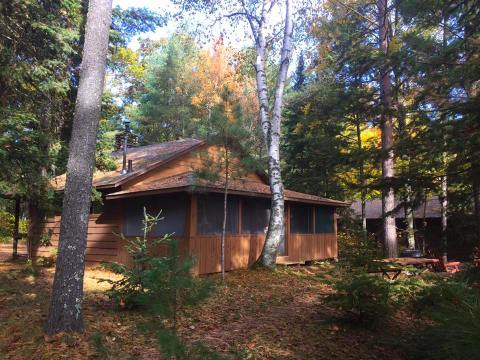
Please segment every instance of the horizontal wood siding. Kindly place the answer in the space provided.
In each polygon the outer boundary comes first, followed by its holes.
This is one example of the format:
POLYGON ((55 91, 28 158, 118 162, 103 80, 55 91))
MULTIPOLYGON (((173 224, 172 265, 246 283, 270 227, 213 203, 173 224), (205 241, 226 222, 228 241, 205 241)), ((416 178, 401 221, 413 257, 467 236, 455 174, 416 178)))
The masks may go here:
MULTIPOLYGON (((89 263, 98 263, 104 261, 116 261, 119 253, 119 243, 118 238, 115 234, 120 233, 120 226, 109 221, 105 222, 103 217, 97 214, 92 214, 89 218, 88 232, 86 250, 86 261, 89 263)), ((54 218, 50 218, 40 223, 34 234, 37 239, 41 238, 43 234, 51 234, 50 239, 50 246, 34 246, 33 253, 33 257, 47 257, 51 256, 58 245, 60 229, 60 216, 55 216, 54 218)))

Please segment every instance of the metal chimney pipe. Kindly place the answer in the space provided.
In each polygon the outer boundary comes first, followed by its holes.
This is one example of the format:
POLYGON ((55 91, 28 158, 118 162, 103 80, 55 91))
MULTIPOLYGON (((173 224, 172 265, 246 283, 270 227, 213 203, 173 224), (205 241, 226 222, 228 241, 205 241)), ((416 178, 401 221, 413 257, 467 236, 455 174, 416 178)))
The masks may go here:
POLYGON ((126 174, 127 172, 127 159, 128 141, 128 137, 130 130, 130 122, 127 120, 124 121, 125 129, 124 139, 123 148, 123 164, 121 174, 126 174))

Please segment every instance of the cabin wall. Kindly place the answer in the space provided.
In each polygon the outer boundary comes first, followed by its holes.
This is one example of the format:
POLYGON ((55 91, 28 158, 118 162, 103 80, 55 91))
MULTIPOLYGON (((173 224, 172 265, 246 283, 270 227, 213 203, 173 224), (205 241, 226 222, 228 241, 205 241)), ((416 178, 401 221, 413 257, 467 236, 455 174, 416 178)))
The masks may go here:
MULTIPOLYGON (((121 234, 124 221, 124 207, 123 202, 128 200, 107 201, 103 213, 90 215, 87 241, 86 258, 87 264, 97 264, 101 262, 113 261, 128 265, 134 264, 125 247, 128 242, 114 234, 121 234)), ((186 214, 185 235, 177 237, 181 254, 194 256, 196 258, 195 273, 201 274, 221 272, 220 261, 221 243, 219 234, 205 235, 199 235, 197 231, 198 203, 196 194, 189 194, 186 214)), ((334 220, 334 233, 290 234, 290 224, 289 207, 287 202, 286 221, 286 255, 277 257, 277 263, 282 264, 301 263, 307 261, 334 258, 338 256, 336 229, 336 216, 334 220)), ((265 234, 238 234, 226 235, 225 250, 226 270, 245 269, 252 265, 260 256, 265 240, 265 234)), ((51 234, 49 246, 33 246, 33 257, 41 256, 46 257, 51 256, 58 245, 58 241, 60 229, 60 215, 41 222, 33 232, 37 241, 45 234, 51 234)), ((155 254, 162 255, 166 253, 165 247, 160 246, 151 250, 155 254)), ((242 221, 240 209, 238 225, 240 229, 242 221)))
MULTIPOLYGON (((334 216, 333 233, 295 234, 290 233, 290 226, 289 205, 287 202, 286 211, 286 256, 277 256, 277 264, 283 264, 302 263, 307 261, 337 258, 338 254, 336 216, 334 216)), ((191 202, 190 231, 189 246, 190 254, 197 258, 195 272, 199 274, 216 273, 221 271, 221 238, 220 234, 204 235, 199 235, 196 228, 197 220, 197 195, 193 194, 191 202)), ((240 234, 226 234, 225 243, 225 270, 245 269, 254 264, 261 254, 265 240, 265 234, 240 234)), ((238 222, 240 230, 242 221, 241 216, 242 212, 240 209, 239 214, 240 218, 238 222)))
MULTIPOLYGON (((285 264, 302 263, 306 261, 336 258, 338 253, 336 235, 334 234, 295 234, 290 236, 287 245, 287 255, 277 257, 277 264, 285 264)), ((226 271, 237 269, 244 269, 254 264, 261 254, 265 239, 265 235, 259 235, 240 234, 236 235, 227 235, 225 241, 225 265, 226 271)), ((195 270, 199 274, 215 273, 221 271, 220 257, 221 251, 220 235, 201 235, 190 238, 190 246, 191 254, 195 255, 197 261, 195 270)))
MULTIPOLYGON (((92 214, 89 218, 86 252, 86 261, 89 263, 99 263, 105 261, 118 261, 120 255, 122 251, 118 237, 114 234, 120 232, 120 228, 118 223, 105 222, 100 214, 92 214)), ((57 216, 42 221, 34 232, 34 237, 32 249, 32 257, 49 257, 53 256, 58 246, 61 216, 57 216), (48 240, 49 245, 40 245, 39 241, 45 244, 48 240)))

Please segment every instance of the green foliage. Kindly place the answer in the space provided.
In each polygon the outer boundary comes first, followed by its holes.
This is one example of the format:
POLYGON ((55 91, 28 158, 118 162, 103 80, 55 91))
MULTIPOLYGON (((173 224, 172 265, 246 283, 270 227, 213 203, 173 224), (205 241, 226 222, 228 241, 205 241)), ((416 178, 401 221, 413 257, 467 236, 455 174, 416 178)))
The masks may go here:
POLYGON ((424 291, 430 286, 429 282, 418 276, 404 277, 392 281, 384 278, 378 274, 372 274, 358 267, 355 271, 341 272, 337 279, 333 281, 333 288, 337 291, 327 298, 328 302, 342 310, 346 320, 364 327, 374 327, 379 325, 395 313, 398 309, 408 309, 423 296, 424 291))
MULTIPOLYGON (((14 219, 14 215, 10 212, 5 210, 0 209, 0 243, 8 243, 12 242, 13 238, 14 219)), ((27 231, 28 223, 27 219, 21 218, 19 222, 19 233, 26 233, 27 231)))
POLYGON ((176 323, 178 314, 183 308, 196 305, 208 297, 213 290, 213 282, 193 276, 192 271, 194 264, 194 259, 188 256, 184 257, 179 254, 177 242, 170 234, 158 239, 148 239, 148 235, 157 222, 162 220, 160 213, 155 216, 149 215, 144 208, 144 217, 143 222, 144 236, 133 239, 125 239, 124 235, 119 236, 128 242, 127 250, 132 257, 134 265, 130 267, 116 263, 104 264, 108 269, 117 274, 123 276, 120 280, 102 279, 113 286, 109 292, 110 297, 127 308, 139 308, 145 310, 152 315, 150 325, 154 326, 164 359, 170 359, 171 357, 195 359, 208 358, 214 359, 217 357, 195 357, 197 353, 208 354, 201 347, 191 346, 185 343, 176 335, 176 323), (167 255, 155 256, 150 253, 153 246, 164 246, 167 255), (167 320, 171 326, 166 326, 163 320, 167 320))
POLYGON ((471 287, 466 283, 461 281, 457 281, 450 279, 440 279, 422 291, 414 303, 414 306, 417 312, 421 314, 423 313, 429 315, 430 313, 434 314, 438 311, 442 311, 453 305, 460 304, 463 302, 472 302, 474 298, 479 296, 478 291, 473 291, 471 287))
MULTIPOLYGON (((355 268, 360 267, 365 267, 370 264, 373 260, 382 258, 382 250, 370 233, 366 240, 358 224, 350 223, 346 227, 343 223, 342 229, 338 233, 339 259, 340 263, 346 266, 355 268)), ((341 220, 344 222, 345 218, 341 220)))
POLYGON ((26 265, 22 270, 21 272, 23 275, 36 277, 40 275, 40 272, 35 262, 29 259, 28 261, 27 259, 26 265))
POLYGON ((166 25, 167 18, 144 7, 132 7, 125 9, 123 9, 118 5, 112 9, 112 22, 110 38, 110 42, 116 45, 126 46, 133 37, 146 32, 154 31, 159 27, 166 25))
POLYGON ((391 313, 390 298, 390 282, 378 276, 373 276, 365 273, 361 273, 346 277, 334 284, 334 289, 338 292, 328 297, 329 302, 343 311, 348 320, 366 327, 375 326, 382 322, 391 313))
POLYGON ((471 287, 466 283, 453 279, 441 279, 431 286, 424 289, 415 303, 417 311, 431 323, 423 327, 416 335, 418 344, 410 350, 412 357, 428 359, 472 359, 477 357, 480 350, 480 291, 476 288, 471 287))
POLYGON ((157 50, 147 58, 146 63, 145 89, 139 95, 139 108, 131 111, 129 115, 138 123, 139 129, 145 142, 152 143, 174 140, 180 137, 192 136, 194 130, 191 125, 195 122, 194 109, 192 103, 192 97, 195 92, 195 84, 188 81, 192 71, 191 65, 199 55, 199 49, 192 39, 187 36, 177 34, 169 38, 167 42, 159 46, 157 50))
POLYGON ((147 214, 144 207, 144 218, 143 222, 144 230, 144 237, 126 238, 121 233, 119 236, 123 241, 127 242, 126 248, 134 263, 133 267, 117 263, 106 263, 102 265, 116 274, 123 276, 120 280, 102 279, 102 281, 111 284, 112 288, 108 292, 109 296, 122 306, 128 308, 135 308, 143 305, 138 301, 142 293, 147 291, 145 280, 145 274, 150 271, 149 266, 153 258, 150 251, 151 247, 157 245, 164 240, 166 241, 171 239, 170 235, 166 235, 161 239, 148 240, 147 235, 153 227, 155 223, 161 220, 160 213, 155 216, 147 214))
POLYGON ((100 359, 104 359, 107 358, 109 353, 107 348, 104 343, 104 339, 103 335, 99 332, 95 332, 91 337, 91 340, 93 344, 96 354, 100 359))

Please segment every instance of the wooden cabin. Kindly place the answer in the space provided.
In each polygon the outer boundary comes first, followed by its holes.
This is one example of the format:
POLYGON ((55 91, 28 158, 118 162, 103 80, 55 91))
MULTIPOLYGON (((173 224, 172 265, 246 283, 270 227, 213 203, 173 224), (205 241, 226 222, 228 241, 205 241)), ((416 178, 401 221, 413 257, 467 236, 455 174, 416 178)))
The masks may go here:
MULTIPOLYGON (((163 220, 157 224, 149 236, 156 237, 172 232, 179 242, 180 251, 184 254, 192 254, 196 259, 196 269, 199 274, 220 272, 220 239, 223 217, 224 180, 202 180, 198 175, 205 163, 205 159, 218 156, 219 149, 196 139, 184 139, 176 141, 140 147, 129 148, 126 156, 132 166, 129 172, 121 173, 123 160, 122 152, 113 153, 118 160, 118 170, 107 172, 98 172, 94 174, 93 186, 101 192, 104 200, 102 209, 90 215, 86 254, 87 263, 97 263, 103 261, 113 261, 128 264, 132 262, 125 248, 125 243, 116 234, 122 233, 127 237, 143 236, 142 223, 144 206, 151 214, 162 210, 163 220)), ((240 178, 230 179, 228 187, 228 211, 225 248, 226 270, 246 268, 257 260, 263 247, 270 211, 270 188, 265 177, 255 173, 247 173, 240 178)), ((337 241, 335 208, 348 205, 342 202, 293 191, 285 190, 286 232, 285 241, 280 245, 278 260, 279 264, 301 263, 306 261, 337 258, 337 241)), ((51 245, 34 247, 34 256, 48 256, 58 243, 60 215, 44 220, 38 220, 32 232, 34 237, 49 237, 51 245)), ((60 192, 63 188, 65 179, 63 175, 53 179, 53 186, 60 192)))

